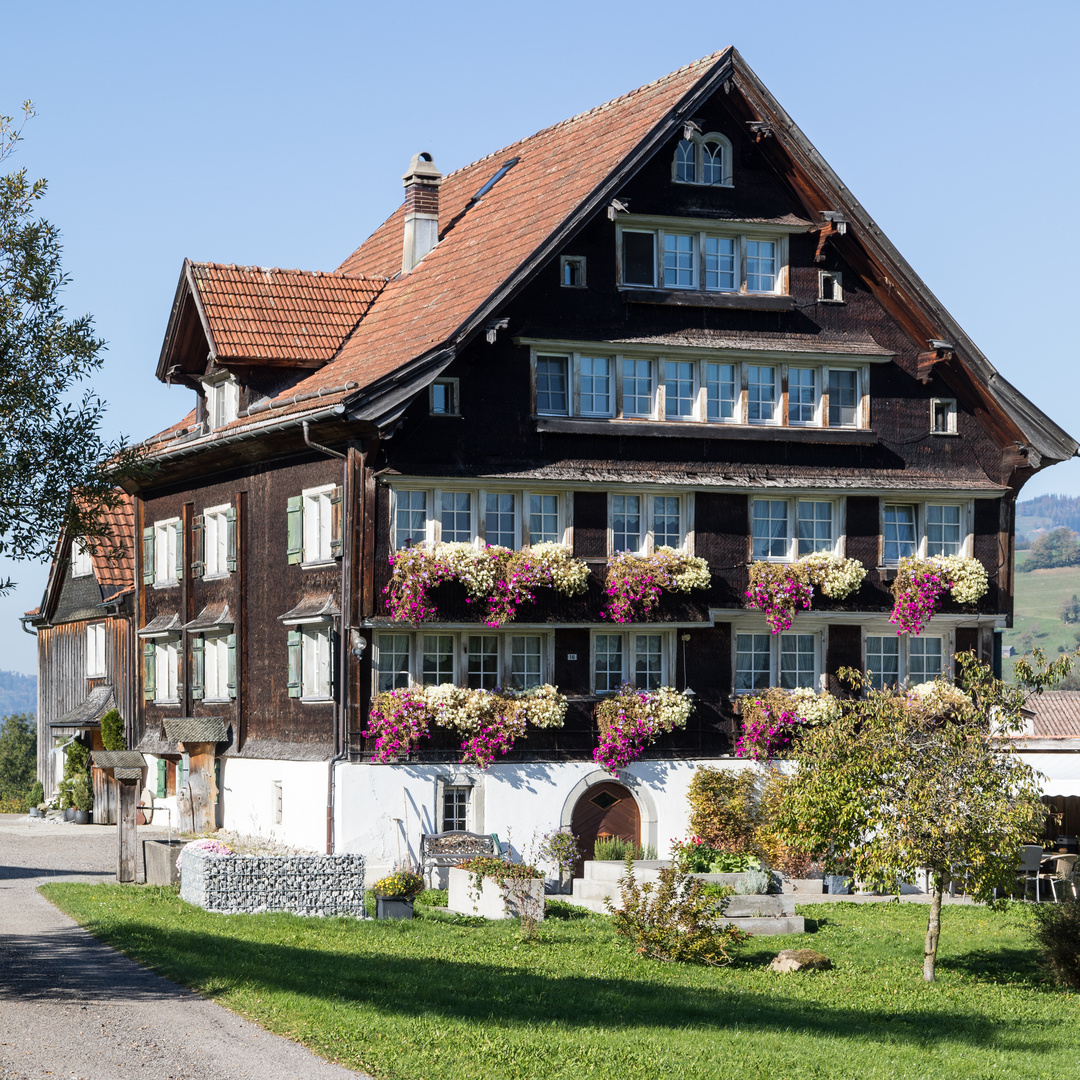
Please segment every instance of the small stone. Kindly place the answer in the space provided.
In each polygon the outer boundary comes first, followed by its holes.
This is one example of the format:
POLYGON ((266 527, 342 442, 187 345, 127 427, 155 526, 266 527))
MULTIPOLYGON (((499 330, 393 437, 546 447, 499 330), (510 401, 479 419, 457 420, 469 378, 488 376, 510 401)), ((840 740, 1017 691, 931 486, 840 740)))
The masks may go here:
POLYGON ((830 970, 833 966, 831 960, 824 955, 812 949, 797 949, 793 950, 782 950, 772 961, 770 965, 771 970, 782 973, 806 970, 830 970))

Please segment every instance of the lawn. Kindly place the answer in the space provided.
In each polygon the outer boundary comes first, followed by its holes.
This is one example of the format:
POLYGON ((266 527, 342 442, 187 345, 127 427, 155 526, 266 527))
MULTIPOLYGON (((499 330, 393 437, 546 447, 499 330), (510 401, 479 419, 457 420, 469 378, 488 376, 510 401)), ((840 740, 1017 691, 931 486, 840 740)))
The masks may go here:
MULTIPOLYGON (((1064 624, 1060 618, 1061 602, 1075 594, 1080 596, 1080 566, 1031 571, 1027 573, 1017 572, 1015 576, 1016 588, 1013 629, 1005 631, 1002 644, 1013 646, 1019 654, 1030 652, 1032 645, 1042 648, 1048 659, 1057 659, 1059 645, 1064 645, 1067 652, 1075 653, 1078 643, 1076 633, 1080 626, 1064 624), (1030 644, 1026 638, 1027 633, 1031 635, 1030 644)), ((1004 678, 1011 679, 1014 660, 1007 658, 1004 662, 1004 678)), ((1017 567, 1021 566, 1027 553, 1023 551, 1017 553, 1017 567)))
POLYGON ((173 889, 50 883, 43 893, 97 936, 151 968, 342 1064, 384 1077, 424 1080, 523 1078, 785 1078, 1055 1078, 1077 1076, 1080 996, 1048 986, 1033 960, 1023 904, 999 914, 976 908, 946 908, 936 984, 921 982, 921 951, 927 908, 917 904, 823 904, 799 909, 817 924, 815 933, 794 937, 755 938, 741 949, 735 966, 719 969, 663 964, 641 959, 613 934, 605 917, 548 918, 535 941, 522 941, 517 924, 455 919, 424 909, 412 923, 303 918, 284 915, 213 915, 181 902, 173 889), (837 967, 828 973, 776 975, 766 966, 779 949, 808 945, 828 954, 837 967))

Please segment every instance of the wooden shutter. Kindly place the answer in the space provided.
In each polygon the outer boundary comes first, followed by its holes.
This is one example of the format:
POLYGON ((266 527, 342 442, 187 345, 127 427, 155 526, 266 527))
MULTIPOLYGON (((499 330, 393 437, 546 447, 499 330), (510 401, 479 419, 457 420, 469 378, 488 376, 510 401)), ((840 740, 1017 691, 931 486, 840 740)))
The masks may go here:
POLYGON ((151 700, 155 697, 156 689, 156 643, 152 640, 146 640, 143 644, 143 695, 145 700, 151 700))
POLYGON ((154 580, 155 568, 155 530, 153 526, 146 526, 143 531, 143 553, 142 580, 144 584, 152 584, 154 580))
POLYGON ((194 634, 191 639, 192 675, 191 679, 192 697, 197 700, 203 699, 205 692, 205 640, 202 634, 194 634))
POLYGON ((167 798, 167 770, 168 762, 163 758, 157 759, 157 775, 156 798, 167 798))
POLYGON ((228 571, 233 572, 237 570, 237 510, 235 506, 230 506, 226 513, 226 559, 228 571))
POLYGON ((293 697, 300 697, 302 690, 301 672, 302 660, 302 635, 300 631, 295 629, 289 629, 288 634, 288 696, 293 697))
POLYGON ((184 576, 183 527, 181 521, 176 521, 173 525, 175 532, 176 554, 176 576, 177 580, 182 580, 184 576))
POLYGON ((237 669, 236 658, 236 633, 228 635, 226 639, 227 647, 227 680, 228 696, 234 700, 237 695, 237 678, 236 673, 237 669))
POLYGON ((328 691, 332 699, 337 699, 338 651, 340 635, 335 629, 329 629, 328 634, 328 691))
POLYGON ((333 489, 330 497, 331 517, 331 535, 330 550, 332 558, 341 558, 343 554, 343 489, 340 485, 333 489))
POLYGON ((194 516, 192 524, 192 558, 191 571, 193 577, 203 577, 205 570, 205 518, 202 514, 194 516))
POLYGON ((303 554, 303 496, 295 496, 288 499, 287 510, 287 560, 290 565, 301 563, 303 554))

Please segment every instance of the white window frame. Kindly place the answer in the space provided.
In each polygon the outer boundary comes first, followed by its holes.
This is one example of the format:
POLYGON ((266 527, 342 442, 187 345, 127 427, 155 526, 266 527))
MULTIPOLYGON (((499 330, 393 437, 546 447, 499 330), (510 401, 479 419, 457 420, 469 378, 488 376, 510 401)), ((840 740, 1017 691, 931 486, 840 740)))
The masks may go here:
POLYGON ((957 399, 935 397, 930 399, 930 433, 934 435, 958 435, 957 410, 957 399), (938 415, 939 409, 943 409, 945 414, 945 427, 938 426, 938 415))
POLYGON ((70 574, 72 578, 90 576, 94 574, 94 568, 91 554, 85 540, 81 539, 72 540, 70 560, 70 574))
POLYGON ((204 578, 228 577, 228 513, 231 507, 227 504, 203 509, 203 544, 204 578))
POLYGON ((590 686, 593 693, 602 696, 614 692, 613 688, 598 689, 596 664, 597 660, 597 638, 601 636, 619 637, 622 641, 621 654, 622 671, 617 686, 634 681, 634 659, 638 637, 660 636, 660 652, 661 666, 659 686, 668 686, 672 684, 672 674, 675 669, 675 630, 653 626, 622 630, 614 627, 595 629, 590 633, 590 654, 589 658, 590 686))
POLYGON ((203 381, 205 396, 207 425, 210 431, 217 430, 238 419, 239 415, 239 383, 230 375, 225 375, 203 381))
POLYGON ((153 585, 158 586, 170 586, 179 583, 177 571, 177 548, 182 543, 181 534, 181 518, 175 517, 154 522, 154 576, 153 585))
POLYGON ((902 689, 914 685, 910 676, 911 665, 910 661, 911 645, 913 641, 920 642, 930 639, 940 639, 942 654, 942 674, 950 676, 954 668, 955 654, 955 627, 945 626, 938 630, 931 629, 913 638, 909 635, 898 635, 893 625, 886 623, 871 622, 862 627, 862 660, 864 672, 869 669, 869 648, 868 643, 870 638, 883 638, 887 640, 896 640, 898 644, 899 684, 902 689))
POLYGON ((693 554, 694 530, 693 512, 694 508, 693 493, 666 489, 628 489, 609 490, 607 501, 607 550, 609 557, 617 553, 615 546, 614 513, 614 499, 619 496, 638 496, 641 500, 641 541, 638 548, 630 553, 637 555, 649 555, 655 551, 655 531, 654 527, 655 509, 653 499, 657 497, 674 497, 679 499, 680 531, 680 542, 675 549, 693 554))
POLYGON ((732 693, 736 695, 752 694, 756 690, 780 686, 782 645, 782 640, 804 636, 813 638, 814 658, 814 672, 811 688, 816 690, 825 689, 824 660, 826 645, 826 633, 823 626, 798 622, 790 630, 780 634, 772 634, 765 622, 754 619, 737 621, 732 625, 731 646, 732 693), (767 639, 769 654, 769 680, 766 688, 739 687, 738 640, 740 635, 753 635, 767 639))
POLYGON ((858 366, 850 365, 832 364, 825 366, 822 370, 822 392, 824 398, 828 398, 830 378, 832 371, 854 373, 855 377, 855 422, 850 424, 833 424, 830 415, 831 403, 822 406, 822 423, 831 428, 847 430, 858 430, 867 426, 864 415, 865 405, 867 400, 866 383, 863 371, 858 366))
POLYGON ((583 289, 587 287, 586 278, 586 269, 587 261, 585 256, 579 256, 561 255, 560 260, 560 284, 562 288, 583 289), (577 276, 577 281, 567 281, 570 275, 577 276))
POLYGON ((928 507, 933 506, 960 506, 960 541, 958 555, 972 558, 974 541, 974 500, 961 498, 932 498, 916 500, 899 497, 891 499, 882 497, 879 502, 880 567, 886 568, 898 566, 899 559, 887 559, 885 551, 885 515, 887 506, 910 506, 914 508, 915 528, 915 558, 928 558, 928 507))
POLYGON ((228 633, 204 633, 203 638, 203 700, 207 702, 226 702, 231 700, 228 682, 229 652, 228 647, 228 633))
POLYGON ((818 274, 818 302, 829 304, 843 304, 842 272, 838 271, 819 269, 818 274), (826 296, 827 282, 831 282, 832 296, 826 296))
POLYGON ((460 381, 458 377, 436 378, 429 386, 429 414, 433 416, 460 416, 460 381), (445 395, 448 407, 444 409, 436 409, 436 387, 445 388, 445 395))
POLYGON ((301 686, 300 701, 305 702, 321 702, 333 700, 332 655, 332 626, 328 623, 306 623, 295 626, 301 633, 300 652, 300 672, 301 686))
POLYGON ((332 551, 332 498, 336 485, 332 483, 302 490, 302 551, 301 566, 307 566, 326 564, 335 562, 332 551))
POLYGON ((685 141, 692 143, 694 148, 694 167, 695 179, 679 178, 677 169, 679 148, 678 143, 672 157, 671 178, 673 183, 701 186, 722 187, 733 188, 733 166, 731 141, 722 133, 713 131, 703 134, 693 133, 689 139, 681 139, 680 144, 685 141), (704 178, 704 146, 709 143, 718 144, 722 151, 721 181, 707 182, 704 178))
POLYGON ((846 542, 846 502, 844 498, 813 492, 809 492, 788 496, 766 491, 749 495, 749 524, 750 560, 778 563, 790 563, 799 558, 798 509, 800 503, 823 503, 832 506, 832 528, 833 536, 831 548, 825 549, 838 556, 843 556, 846 542), (785 551, 784 555, 760 555, 754 551, 754 501, 780 502, 786 504, 786 522, 785 551))
POLYGON ((86 630, 86 678, 99 678, 107 675, 107 658, 106 653, 107 645, 106 622, 101 622, 87 624, 86 630))
POLYGON ((154 704, 179 704, 179 649, 180 643, 178 638, 171 637, 154 639, 155 676, 154 704))

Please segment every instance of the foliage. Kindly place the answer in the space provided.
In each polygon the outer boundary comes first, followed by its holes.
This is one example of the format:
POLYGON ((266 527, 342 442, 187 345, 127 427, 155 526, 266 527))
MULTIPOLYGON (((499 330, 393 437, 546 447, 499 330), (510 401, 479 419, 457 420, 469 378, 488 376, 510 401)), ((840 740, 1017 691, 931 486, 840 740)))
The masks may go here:
POLYGON ((44 802, 44 789, 40 780, 35 780, 31 785, 28 791, 26 799, 30 806, 38 806, 44 802))
MULTIPOLYGON (((134 470, 134 459, 121 442, 105 443, 99 433, 105 405, 89 389, 78 396, 79 383, 102 364, 104 342, 95 336, 90 316, 67 320, 59 295, 70 280, 62 269, 60 235, 55 226, 35 215, 48 187, 44 179, 29 181, 25 168, 0 176, 0 414, 4 419, 4 437, 0 445, 0 555, 18 561, 51 557, 57 535, 91 536, 91 543, 108 544, 97 518, 101 508, 115 505, 122 495, 114 485, 120 475, 134 470)), ((22 128, 5 115, 0 118, 0 161, 9 158, 21 138, 22 128)), ((34 115, 29 101, 23 105, 25 121, 34 115)), ((0 593, 12 587, 9 581, 0 583, 0 593)))
POLYGON ((93 808, 93 793, 91 780, 88 774, 80 774, 71 781, 71 796, 75 809, 88 813, 93 808))
POLYGON ((22 796, 0 796, 0 813, 12 813, 17 814, 26 813, 32 805, 28 799, 22 796))
POLYGON ((491 544, 480 550, 468 543, 445 543, 429 548, 422 545, 397 551, 390 558, 393 579, 383 590, 391 618, 415 622, 436 618, 437 608, 428 596, 431 590, 446 581, 458 581, 467 589, 467 603, 485 603, 484 622, 491 627, 497 627, 513 619, 522 604, 534 601, 536 588, 550 588, 564 595, 578 595, 587 589, 588 568, 586 563, 572 558, 569 549, 560 544, 543 543, 517 551, 491 544))
POLYGON ((542 873, 532 864, 510 862, 494 856, 476 856, 457 864, 457 868, 467 870, 479 878, 488 877, 502 884, 509 880, 543 878, 542 873))
POLYGON ((395 897, 399 896, 414 897, 425 889, 425 883, 422 875, 407 866, 406 868, 396 869, 390 874, 376 881, 372 887, 373 892, 379 897, 395 897))
POLYGON ((1035 921, 1032 932, 1040 953, 1043 965, 1057 982, 1076 991, 1080 991, 1080 902, 1075 895, 1070 895, 1063 902, 1055 904, 1039 904, 1034 906, 1035 921))
POLYGON ((568 829, 556 829, 544 834, 540 839, 537 851, 537 860, 553 866, 558 872, 566 874, 572 872, 575 863, 581 856, 578 837, 568 829))
POLYGON ((1062 601, 1059 612, 1061 621, 1067 624, 1072 624, 1080 622, 1080 598, 1074 592, 1070 598, 1062 601))
MULTIPOLYGON (((1003 685, 971 654, 959 654, 963 694, 943 681, 925 692, 866 691, 866 697, 846 703, 843 714, 830 723, 806 728, 792 750, 800 768, 790 779, 776 813, 779 835, 794 847, 807 852, 829 850, 828 867, 841 854, 856 877, 875 882, 912 880, 921 868, 930 868, 932 899, 924 956, 924 979, 933 980, 940 926, 941 897, 956 868, 963 867, 965 891, 978 901, 992 902, 996 890, 1011 889, 1022 845, 1038 838, 1045 818, 1037 776, 1003 736, 1022 732, 1026 688, 1003 685)), ((1018 674, 1035 693, 1068 668, 1068 659, 1039 670, 1017 664, 1018 674)), ((841 673, 859 689, 866 689, 863 675, 849 670, 841 673)))
POLYGON ((756 761, 769 761, 778 751, 789 748, 804 724, 825 722, 840 714, 840 702, 829 693, 817 693, 808 687, 789 690, 771 688, 740 698, 742 729, 736 744, 736 756, 751 758, 756 761))
POLYGON ((36 779, 36 726, 33 714, 21 713, 6 716, 0 729, 0 797, 18 797, 25 796, 36 779))
POLYGON ((978 600, 988 590, 988 579, 985 568, 979 560, 960 556, 934 556, 928 559, 906 558, 900 560, 897 575, 891 587, 895 603, 889 621, 899 626, 898 632, 918 635, 935 612, 945 591, 951 591, 956 602, 969 603, 978 600))
POLYGON ((754 837, 760 821, 759 803, 763 784, 762 774, 756 769, 731 770, 703 767, 695 770, 688 789, 689 825, 692 834, 713 849, 738 853, 754 853, 754 837))
POLYGON ((654 611, 664 591, 688 593, 693 589, 708 588, 712 580, 706 560, 662 545, 651 556, 639 556, 626 552, 617 553, 608 560, 605 590, 608 599, 601 617, 620 623, 632 622, 636 618, 645 619, 654 611))
POLYGON ((679 961, 716 966, 730 964, 734 949, 746 936, 739 931, 723 924, 722 907, 704 888, 704 884, 671 866, 660 868, 658 882, 637 883, 632 860, 627 858, 624 876, 619 880, 621 904, 617 907, 610 899, 605 901, 615 933, 628 939, 639 955, 664 962, 679 961))
POLYGON ((613 694, 601 700, 594 709, 599 732, 599 743, 593 754, 594 760, 611 772, 639 758, 644 749, 660 736, 677 728, 684 728, 694 706, 691 697, 670 687, 660 687, 653 691, 640 690, 629 683, 623 685, 613 694))
POLYGON ((859 560, 842 558, 828 552, 816 552, 803 557, 790 564, 784 564, 756 561, 750 567, 750 584, 745 595, 750 604, 763 612, 773 633, 779 633, 790 629, 797 610, 810 609, 814 587, 819 588, 825 597, 842 600, 861 586, 867 572, 859 560))
POLYGON ((737 873, 762 868, 758 858, 748 852, 733 852, 711 846, 698 836, 692 836, 686 840, 676 840, 672 846, 672 856, 676 868, 687 873, 737 873))
POLYGON ((369 726, 363 737, 376 739, 372 761, 388 762, 413 751, 422 739, 430 736, 430 726, 435 725, 463 734, 462 759, 486 768, 498 752, 504 755, 512 749, 515 739, 525 736, 527 723, 539 728, 562 727, 565 718, 566 698, 553 686, 546 684, 523 691, 491 691, 461 687, 448 683, 435 686, 403 688, 378 694, 369 711, 369 726))
POLYGON ((126 749, 126 738, 123 719, 117 709, 111 709, 104 714, 101 719, 101 733, 104 749, 109 751, 126 749))
POLYGON ((593 859, 599 861, 624 861, 628 859, 635 860, 656 860, 656 851, 652 845, 643 846, 618 836, 598 836, 594 842, 593 859))
POLYGON ((1026 560, 1016 568, 1022 572, 1028 572, 1034 570, 1080 565, 1080 537, 1070 528, 1061 527, 1042 534, 1031 543, 1026 560))

